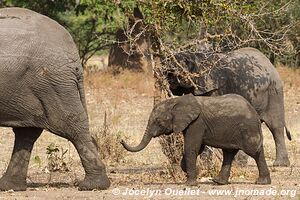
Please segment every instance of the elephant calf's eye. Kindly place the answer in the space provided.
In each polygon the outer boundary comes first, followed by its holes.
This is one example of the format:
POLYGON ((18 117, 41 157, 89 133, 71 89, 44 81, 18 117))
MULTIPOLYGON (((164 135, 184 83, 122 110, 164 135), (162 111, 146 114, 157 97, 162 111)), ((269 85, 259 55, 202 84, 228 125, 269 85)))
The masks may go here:
POLYGON ((162 122, 158 121, 158 125, 161 129, 165 129, 165 126, 162 122))

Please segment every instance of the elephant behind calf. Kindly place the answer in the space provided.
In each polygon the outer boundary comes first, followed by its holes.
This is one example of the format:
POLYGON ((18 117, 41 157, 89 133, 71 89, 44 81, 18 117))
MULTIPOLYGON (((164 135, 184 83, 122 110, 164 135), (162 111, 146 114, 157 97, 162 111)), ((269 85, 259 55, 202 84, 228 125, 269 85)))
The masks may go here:
POLYGON ((188 95, 166 100, 156 105, 151 113, 145 133, 139 145, 135 147, 130 147, 123 141, 121 142, 128 151, 135 152, 144 149, 149 143, 153 137, 157 137, 163 134, 178 133, 183 131, 184 137, 184 154, 182 162, 182 169, 187 172, 187 183, 194 185, 197 177, 196 162, 198 154, 202 152, 205 145, 221 148, 223 151, 223 162, 221 170, 218 176, 212 180, 219 184, 227 184, 229 178, 232 161, 238 150, 242 150, 247 154, 255 159, 259 172, 259 176, 256 182, 258 184, 270 184, 271 182, 269 171, 265 159, 263 145, 263 139, 260 120, 259 116, 253 107, 241 96, 234 94, 223 95, 225 96, 213 97, 196 97, 192 95, 188 95))
MULTIPOLYGON (((276 147, 276 159, 273 166, 289 166, 290 164, 286 147, 284 135, 285 122, 283 86, 279 74, 266 56, 256 49, 252 48, 242 48, 231 52, 215 54, 195 53, 179 53, 174 56, 183 68, 194 75, 191 78, 195 84, 191 84, 191 82, 180 74, 173 72, 175 63, 167 63, 167 67, 166 74, 172 93, 176 95, 181 95, 191 93, 197 96, 215 96, 233 93, 240 95, 247 99, 255 109, 259 115, 262 122, 266 124, 272 133, 276 147)), ((290 133, 286 127, 287 138, 291 140, 290 133)))
POLYGON ((60 25, 47 17, 26 9, 16 8, 5 8, 0 10, 0 126, 13 127, 15 138, 13 153, 7 169, 0 181, 0 190, 26 190, 26 181, 28 165, 33 145, 44 129, 71 141, 77 150, 81 159, 86 174, 84 179, 79 185, 79 189, 83 190, 102 189, 108 188, 110 184, 104 165, 98 156, 97 149, 89 132, 89 126, 83 84, 83 71, 77 49, 70 34, 60 25))

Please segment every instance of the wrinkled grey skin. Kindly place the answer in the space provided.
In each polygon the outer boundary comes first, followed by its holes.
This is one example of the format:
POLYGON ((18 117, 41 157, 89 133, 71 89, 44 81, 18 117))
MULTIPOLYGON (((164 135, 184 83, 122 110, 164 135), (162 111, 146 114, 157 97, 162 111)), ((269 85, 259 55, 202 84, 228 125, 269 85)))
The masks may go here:
MULTIPOLYGON (((266 56, 256 49, 252 48, 244 48, 224 54, 214 54, 212 55, 200 53, 181 53, 176 55, 177 60, 189 71, 198 74, 206 70, 202 66, 212 69, 193 79, 199 87, 197 88, 193 87, 190 82, 171 72, 168 73, 168 81, 170 84, 170 88, 173 94, 178 95, 191 93, 198 96, 215 96, 233 93, 241 95, 248 100, 258 113, 262 122, 264 122, 272 132, 276 147, 276 159, 273 166, 289 166, 290 164, 285 143, 284 132, 285 125, 284 104, 283 88, 281 80, 275 68, 271 63, 266 56), (213 67, 210 63, 214 63, 213 67)), ((286 127, 287 138, 291 140, 290 133, 286 127)))
POLYGON ((34 143, 44 129, 71 141, 77 150, 81 159, 86 174, 84 179, 79 185, 79 190, 105 189, 109 187, 110 182, 106 174, 106 168, 98 156, 96 145, 89 132, 89 126, 83 84, 83 69, 80 63, 77 49, 69 33, 60 25, 47 17, 26 9, 16 8, 5 8, 0 10, 0 126, 12 127, 15 134, 15 142, 12 156, 7 169, 0 181, 0 190, 7 190, 11 189, 15 191, 26 190, 26 179, 29 160, 34 143))
POLYGON ((264 157, 263 138, 261 128, 261 123, 258 115, 254 108, 241 96, 234 94, 229 94, 224 96, 214 97, 196 97, 192 95, 187 95, 163 101, 155 106, 150 116, 146 130, 140 144, 135 147, 130 147, 123 141, 121 142, 128 151, 135 152, 142 150, 147 146, 153 137, 157 137, 163 134, 178 133, 183 131, 184 137, 184 155, 182 161, 182 168, 187 174, 187 184, 191 185, 195 185, 197 176, 196 163, 197 156, 203 151, 205 145, 223 149, 223 162, 221 170, 218 176, 213 179, 217 184, 227 184, 233 159, 238 150, 242 150, 247 154, 255 159, 259 172, 259 176, 256 182, 258 184, 270 184, 271 182, 269 171, 264 157))

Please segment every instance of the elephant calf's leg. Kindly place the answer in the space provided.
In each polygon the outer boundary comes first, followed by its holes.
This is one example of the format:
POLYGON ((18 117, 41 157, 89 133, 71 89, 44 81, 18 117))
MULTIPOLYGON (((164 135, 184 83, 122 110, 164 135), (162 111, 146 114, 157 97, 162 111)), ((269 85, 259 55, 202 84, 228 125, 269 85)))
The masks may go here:
POLYGON ((185 157, 183 154, 183 157, 182 157, 180 165, 182 170, 186 173, 187 172, 186 167, 185 161, 185 157))
POLYGON ((196 185, 197 183, 196 178, 197 180, 198 171, 196 165, 197 156, 198 156, 201 146, 202 140, 203 130, 197 132, 193 129, 197 128, 192 126, 193 127, 189 127, 184 135, 184 157, 185 165, 181 167, 186 168, 187 178, 187 185, 196 185), (195 135, 196 132, 196 137, 195 135))
POLYGON ((32 149, 35 142, 42 132, 42 129, 36 128, 14 128, 13 130, 15 134, 15 139, 13 151, 12 156, 7 169, 3 176, 0 180, 0 190, 9 190, 11 189, 15 191, 19 191, 26 190, 27 186, 26 185, 26 181, 28 166, 32 149))
POLYGON ((107 189, 110 185, 110 181, 107 176, 105 167, 99 157, 96 144, 93 141, 93 139, 90 134, 86 133, 82 134, 80 134, 75 138, 69 140, 74 144, 74 145, 79 155, 84 168, 86 174, 84 179, 83 181, 79 183, 79 189, 82 190, 105 189, 107 189))
POLYGON ((232 162, 234 158, 235 155, 237 154, 238 150, 234 149, 223 149, 223 161, 221 171, 220 171, 218 176, 213 179, 213 180, 215 183, 223 185, 224 184, 228 184, 228 179, 229 179, 232 162))
MULTIPOLYGON (((186 167, 185 161, 185 157, 183 156, 181 160, 180 166, 181 164, 181 169, 185 172, 187 172, 186 167)), ((199 155, 204 151, 206 146, 205 145, 201 145, 201 147, 198 154, 199 155)))
POLYGON ((196 165, 197 154, 198 155, 196 152, 191 152, 187 153, 185 150, 185 162, 187 177, 187 185, 195 185, 197 184, 196 179, 197 179, 198 171, 196 165))
POLYGON ((262 147, 260 152, 256 153, 256 155, 254 157, 255 160, 259 171, 259 176, 256 182, 256 184, 263 184, 261 185, 267 184, 271 184, 271 180, 270 175, 266 162, 265 158, 264 153, 263 147, 262 147))

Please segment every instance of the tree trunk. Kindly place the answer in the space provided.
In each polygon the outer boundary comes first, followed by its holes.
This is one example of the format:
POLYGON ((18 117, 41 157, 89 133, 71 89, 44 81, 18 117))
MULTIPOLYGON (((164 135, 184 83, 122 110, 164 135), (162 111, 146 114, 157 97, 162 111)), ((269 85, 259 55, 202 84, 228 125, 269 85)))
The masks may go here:
POLYGON ((143 16, 138 8, 135 8, 133 16, 129 18, 129 27, 127 30, 119 29, 116 33, 116 39, 117 43, 112 46, 110 50, 109 56, 108 67, 111 67, 114 71, 118 72, 122 69, 129 69, 135 71, 140 71, 148 73, 151 73, 151 68, 150 51, 151 45, 149 39, 149 34, 144 30, 145 26, 143 22, 143 16))

